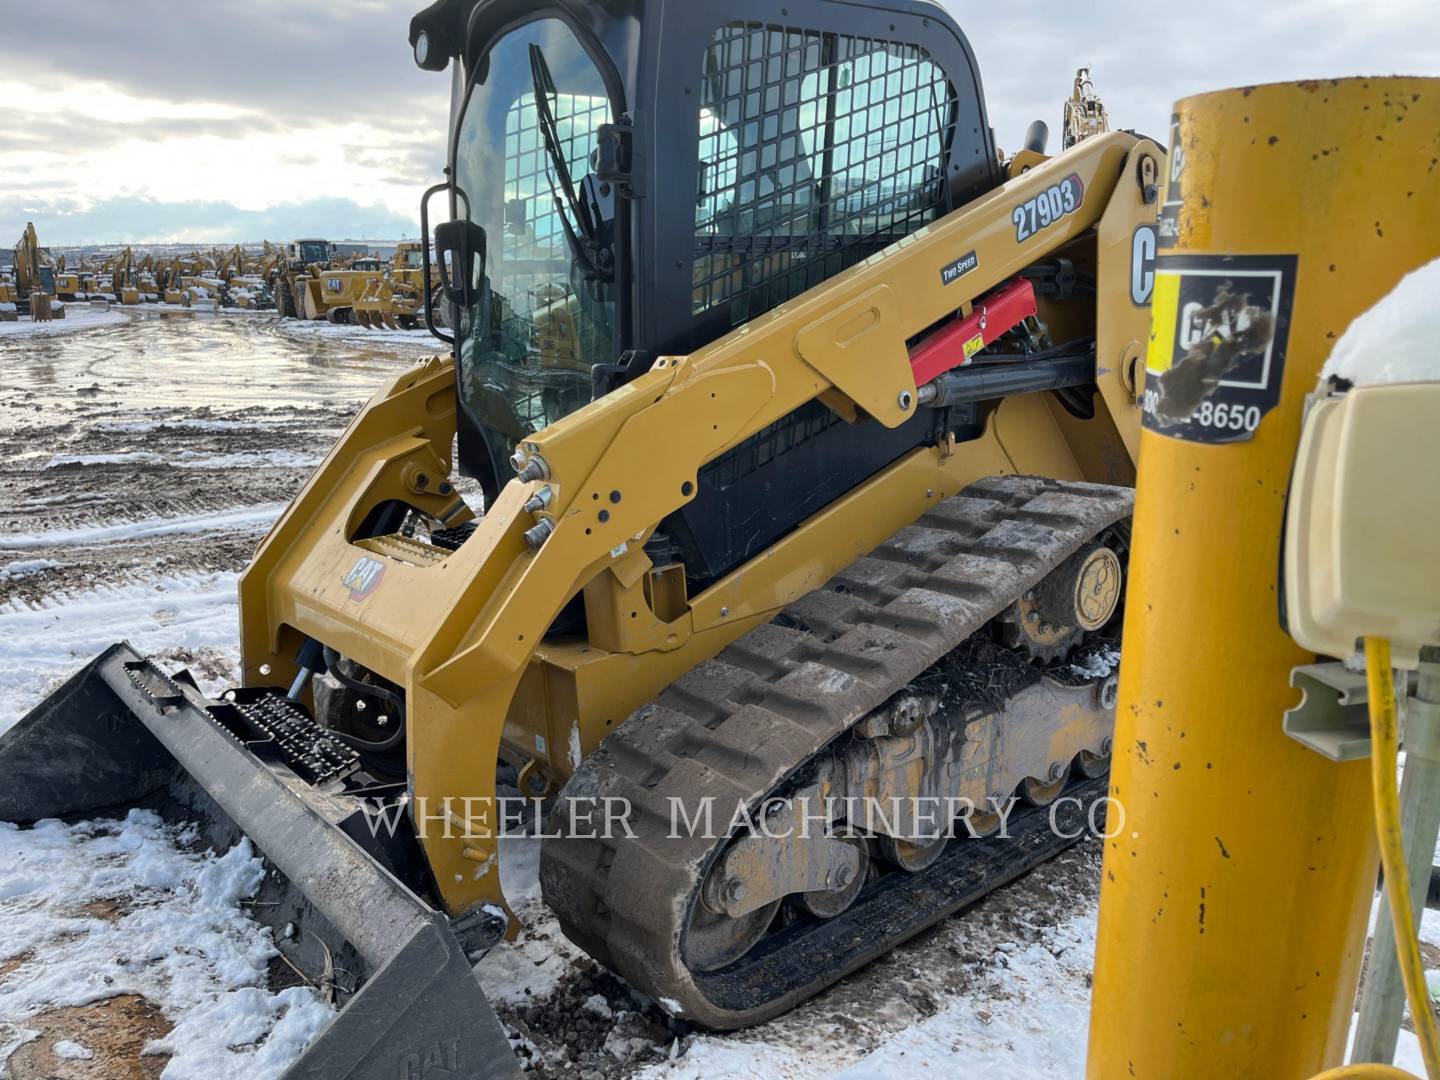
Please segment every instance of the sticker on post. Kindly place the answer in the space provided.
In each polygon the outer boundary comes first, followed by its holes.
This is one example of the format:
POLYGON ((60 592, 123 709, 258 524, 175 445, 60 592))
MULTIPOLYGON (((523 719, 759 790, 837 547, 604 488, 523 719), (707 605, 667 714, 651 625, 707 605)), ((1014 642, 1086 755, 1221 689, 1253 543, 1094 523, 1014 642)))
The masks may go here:
POLYGON ((1157 260, 1152 297, 1152 324, 1146 364, 1147 374, 1142 402, 1144 427, 1160 434, 1193 442, 1225 443, 1249 440, 1265 415, 1279 402, 1295 287, 1297 258, 1293 255, 1268 256, 1162 256, 1157 260))
POLYGON ((1187 158, 1182 136, 1182 129, 1179 114, 1172 114, 1171 120, 1164 200, 1160 209, 1159 224, 1159 248, 1163 250, 1175 246, 1179 237, 1179 215, 1183 199, 1183 178, 1187 158))

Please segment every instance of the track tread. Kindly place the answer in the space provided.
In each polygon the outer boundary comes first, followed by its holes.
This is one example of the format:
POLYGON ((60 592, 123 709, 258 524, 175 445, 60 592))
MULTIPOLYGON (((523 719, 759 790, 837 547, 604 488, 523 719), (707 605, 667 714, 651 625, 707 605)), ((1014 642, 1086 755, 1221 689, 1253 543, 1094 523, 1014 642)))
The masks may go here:
POLYGON ((706 795, 728 809, 740 798, 752 807, 796 768, 996 616, 1084 543, 1131 512, 1133 492, 1128 488, 1010 476, 981 479, 812 591, 680 678, 620 726, 580 767, 563 795, 631 799, 637 842, 579 837, 548 838, 542 845, 541 876, 545 898, 568 936, 640 990, 678 1004, 684 1015, 710 1027, 728 1028, 774 1015, 833 981, 822 972, 801 990, 739 1014, 711 1004, 680 959, 681 938, 692 896, 720 842, 682 835, 670 838, 670 798, 680 798, 692 812, 706 795))

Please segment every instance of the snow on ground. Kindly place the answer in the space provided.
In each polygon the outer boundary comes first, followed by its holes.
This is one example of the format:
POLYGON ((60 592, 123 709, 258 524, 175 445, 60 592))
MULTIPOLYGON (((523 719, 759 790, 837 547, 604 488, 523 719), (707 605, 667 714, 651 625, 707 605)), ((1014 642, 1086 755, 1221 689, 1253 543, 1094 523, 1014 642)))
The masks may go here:
POLYGON ((1098 910, 1092 903, 1077 914, 1041 932, 1038 942, 1016 946, 999 943, 993 961, 977 982, 974 993, 954 998, 935 1014, 884 1036, 872 1046, 845 1036, 852 1025, 834 1016, 816 1034, 815 1044, 802 1049, 766 1041, 753 1042, 712 1035, 696 1036, 682 1056, 648 1067, 639 1075, 654 1080, 699 1080, 721 1076, 784 1080, 823 1076, 847 1080, 905 1076, 964 1077, 979 1080, 1041 1080, 1084 1076, 1089 1016, 1089 986, 1098 910))
POLYGON ((163 464, 179 468, 217 468, 234 469, 257 468, 313 468, 320 463, 321 457, 282 450, 248 451, 218 455, 182 450, 171 453, 160 453, 148 451, 130 451, 106 454, 83 454, 53 455, 42 468, 50 469, 68 466, 86 466, 106 464, 163 464))
POLYGON ((1321 378, 1341 378, 1360 386, 1440 380, 1440 306, 1434 299, 1440 291, 1440 258, 1406 275, 1393 290, 1370 309, 1355 318, 1338 340, 1321 373, 1321 378))
POLYGON ((18 551, 62 545, 73 546, 105 544, 156 537, 207 533, 228 529, 262 530, 268 528, 284 509, 285 503, 267 503, 248 507, 131 521, 103 523, 68 529, 53 529, 24 534, 0 534, 0 551, 18 551))
POLYGON ((427 354, 432 354, 447 351, 445 346, 435 338, 423 327, 413 330, 370 329, 354 324, 337 324, 322 320, 283 319, 278 322, 279 331, 289 336, 304 339, 320 338, 340 342, 359 344, 383 344, 410 346, 427 354))
MULTIPOLYGON (((133 810, 123 819, 66 824, 47 820, 26 831, 0 822, 0 960, 15 964, 0 986, 0 1014, 24 1032, 26 1021, 40 1012, 134 994, 154 1002, 178 1020, 173 1030, 147 1050, 172 1056, 163 1075, 170 1080, 234 1080, 277 1073, 331 1019, 333 1008, 304 986, 271 993, 265 989, 268 962, 277 955, 269 930, 254 922, 242 908, 264 877, 264 865, 245 840, 225 854, 194 850, 196 828, 168 825, 150 810, 133 810)), ((85 1057, 84 1047, 51 1048, 59 1057, 85 1057)))
POLYGON ((79 302, 71 302, 66 304, 65 318, 35 322, 27 316, 12 322, 0 321, 0 344, 16 344, 23 339, 59 336, 124 323, 128 316, 116 306, 106 309, 79 302))
POLYGON ((0 654, 0 733, 8 728, 79 667, 117 640, 129 640, 141 654, 182 650, 193 653, 203 650, 237 651, 238 643, 237 573, 227 571, 120 586, 100 586, 83 593, 50 597, 43 604, 0 603, 0 640, 6 643, 0 654))

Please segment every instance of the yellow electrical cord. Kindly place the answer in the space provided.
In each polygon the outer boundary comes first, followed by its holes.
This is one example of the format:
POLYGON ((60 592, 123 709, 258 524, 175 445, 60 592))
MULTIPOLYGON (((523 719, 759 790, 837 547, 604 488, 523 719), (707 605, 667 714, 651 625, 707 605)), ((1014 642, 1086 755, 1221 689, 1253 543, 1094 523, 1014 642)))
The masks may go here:
POLYGON ((1379 637, 1364 638, 1371 733, 1372 783, 1377 832, 1384 875, 1384 888, 1393 921, 1396 952, 1412 1020, 1418 1036, 1427 1073, 1431 1080, 1440 1080, 1440 1031, 1430 1004, 1417 937, 1417 929, 1411 902, 1411 888, 1402 837, 1397 779, 1398 749, 1398 729, 1389 640, 1379 637))
MULTIPOLYGON (((1419 948, 1401 827, 1397 778, 1398 756, 1398 729, 1389 640, 1378 637, 1364 638, 1370 725, 1373 800, 1386 895, 1393 921, 1396 953, 1413 1025, 1419 1037, 1426 1072, 1430 1080, 1440 1080, 1440 1032, 1430 1005, 1419 948)), ((1359 1063, 1327 1070, 1312 1080, 1416 1080, 1410 1073, 1390 1065, 1359 1063)))

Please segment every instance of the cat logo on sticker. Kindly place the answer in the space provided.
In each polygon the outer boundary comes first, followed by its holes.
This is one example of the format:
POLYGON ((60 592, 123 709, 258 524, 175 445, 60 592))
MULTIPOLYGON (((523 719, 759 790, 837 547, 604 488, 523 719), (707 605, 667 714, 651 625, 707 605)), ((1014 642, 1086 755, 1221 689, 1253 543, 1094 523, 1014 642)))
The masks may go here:
POLYGON ((362 556, 354 565, 342 580, 342 585, 349 590, 349 600, 360 601, 375 591, 384 576, 385 564, 379 560, 368 556, 362 556))
POLYGON ((1265 415, 1279 402, 1294 295, 1297 257, 1293 255, 1253 256, 1185 256, 1161 256, 1156 262, 1152 295, 1152 326, 1146 361, 1147 374, 1142 402, 1144 426, 1160 434, 1193 442, 1225 443, 1249 440, 1265 415))

